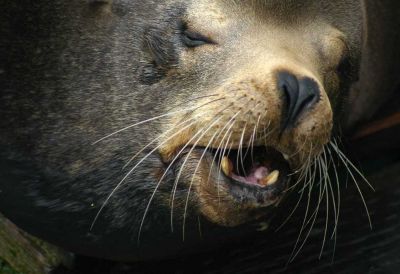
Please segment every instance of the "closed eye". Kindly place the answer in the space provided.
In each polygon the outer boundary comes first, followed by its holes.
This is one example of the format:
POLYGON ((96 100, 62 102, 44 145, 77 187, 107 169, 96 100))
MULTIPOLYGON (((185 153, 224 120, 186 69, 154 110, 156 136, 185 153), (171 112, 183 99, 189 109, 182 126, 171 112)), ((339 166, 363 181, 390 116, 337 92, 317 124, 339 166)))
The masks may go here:
POLYGON ((208 44, 216 44, 212 39, 200 33, 193 31, 189 30, 185 25, 182 32, 182 38, 184 45, 190 48, 193 48, 201 46, 208 44))

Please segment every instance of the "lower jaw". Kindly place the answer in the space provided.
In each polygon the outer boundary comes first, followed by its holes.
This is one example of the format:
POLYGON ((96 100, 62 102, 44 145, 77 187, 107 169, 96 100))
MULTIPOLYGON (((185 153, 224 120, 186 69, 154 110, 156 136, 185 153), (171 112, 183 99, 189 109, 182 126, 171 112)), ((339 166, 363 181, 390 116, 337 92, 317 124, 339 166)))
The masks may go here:
MULTIPOLYGON (((220 225, 229 227, 236 226, 255 220, 272 213, 283 197, 289 184, 288 180, 282 181, 272 186, 262 187, 255 185, 245 185, 230 178, 223 173, 219 165, 214 160, 214 155, 199 148, 192 151, 191 158, 192 162, 187 166, 195 168, 198 164, 199 166, 193 187, 197 197, 198 208, 203 215, 212 222, 220 225)), ((189 176, 195 171, 188 168, 185 172, 189 176)))

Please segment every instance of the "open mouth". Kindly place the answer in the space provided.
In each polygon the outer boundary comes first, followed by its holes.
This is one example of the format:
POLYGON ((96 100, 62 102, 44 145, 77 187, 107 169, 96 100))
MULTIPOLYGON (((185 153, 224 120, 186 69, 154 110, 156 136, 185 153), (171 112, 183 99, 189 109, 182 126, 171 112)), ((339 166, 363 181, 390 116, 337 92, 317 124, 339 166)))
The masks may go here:
POLYGON ((289 165, 282 153, 271 147, 261 146, 247 149, 235 150, 231 150, 227 152, 214 152, 220 168, 220 173, 225 184, 228 188, 231 195, 242 203, 246 203, 256 207, 264 207, 278 202, 287 188, 289 183, 289 174, 290 170, 289 165))
POLYGON ((213 222, 226 226, 235 226, 273 213, 267 207, 272 208, 278 206, 286 193, 290 182, 290 165, 286 157, 274 147, 256 146, 248 148, 244 147, 239 149, 222 149, 210 148, 206 150, 202 146, 185 148, 175 164, 173 175, 176 181, 176 176, 182 179, 182 185, 185 189, 193 186, 200 211, 205 216, 213 222))

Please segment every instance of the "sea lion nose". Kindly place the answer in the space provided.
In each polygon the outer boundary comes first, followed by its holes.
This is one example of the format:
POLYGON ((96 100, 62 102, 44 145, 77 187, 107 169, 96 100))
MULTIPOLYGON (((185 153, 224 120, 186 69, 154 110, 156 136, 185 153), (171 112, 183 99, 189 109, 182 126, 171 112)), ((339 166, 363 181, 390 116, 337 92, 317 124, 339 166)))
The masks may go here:
POLYGON ((280 72, 278 75, 278 87, 281 92, 285 102, 284 106, 282 110, 282 131, 289 127, 293 127, 299 118, 301 114, 308 110, 313 106, 319 101, 320 94, 320 90, 318 85, 313 79, 306 77, 299 79, 294 75, 290 73, 286 72, 280 72))

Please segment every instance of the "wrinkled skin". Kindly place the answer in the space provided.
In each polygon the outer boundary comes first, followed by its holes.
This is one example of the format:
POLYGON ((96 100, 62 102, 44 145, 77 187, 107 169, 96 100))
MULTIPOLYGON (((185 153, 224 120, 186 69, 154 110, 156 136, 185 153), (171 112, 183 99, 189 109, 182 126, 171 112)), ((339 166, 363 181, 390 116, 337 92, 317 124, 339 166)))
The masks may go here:
POLYGON ((92 256, 123 260, 163 257, 199 245, 198 220, 205 222, 211 236, 226 235, 227 227, 234 227, 271 215, 289 184, 282 181, 251 196, 233 188, 228 178, 222 174, 211 150, 205 152, 204 147, 237 149, 241 146, 267 146, 289 157, 287 164, 292 171, 301 169, 306 161, 320 154, 323 146, 329 142, 342 102, 357 78, 362 50, 363 16, 361 3, 344 0, 333 3, 318 1, 149 1, 88 2, 75 0, 71 1, 42 1, 29 7, 10 3, 7 15, 1 19, 4 41, 1 45, 0 146, 0 211, 27 231, 72 251, 92 256), (318 92, 318 100, 300 114, 290 126, 285 126, 288 104, 278 82, 280 72, 289 73, 299 79, 310 79, 318 92), (188 45, 186 32, 201 34, 200 45, 188 45), (185 224, 185 243, 181 240, 185 224), (171 205, 171 189, 175 194, 171 205), (161 118, 141 123, 157 116, 161 118))

